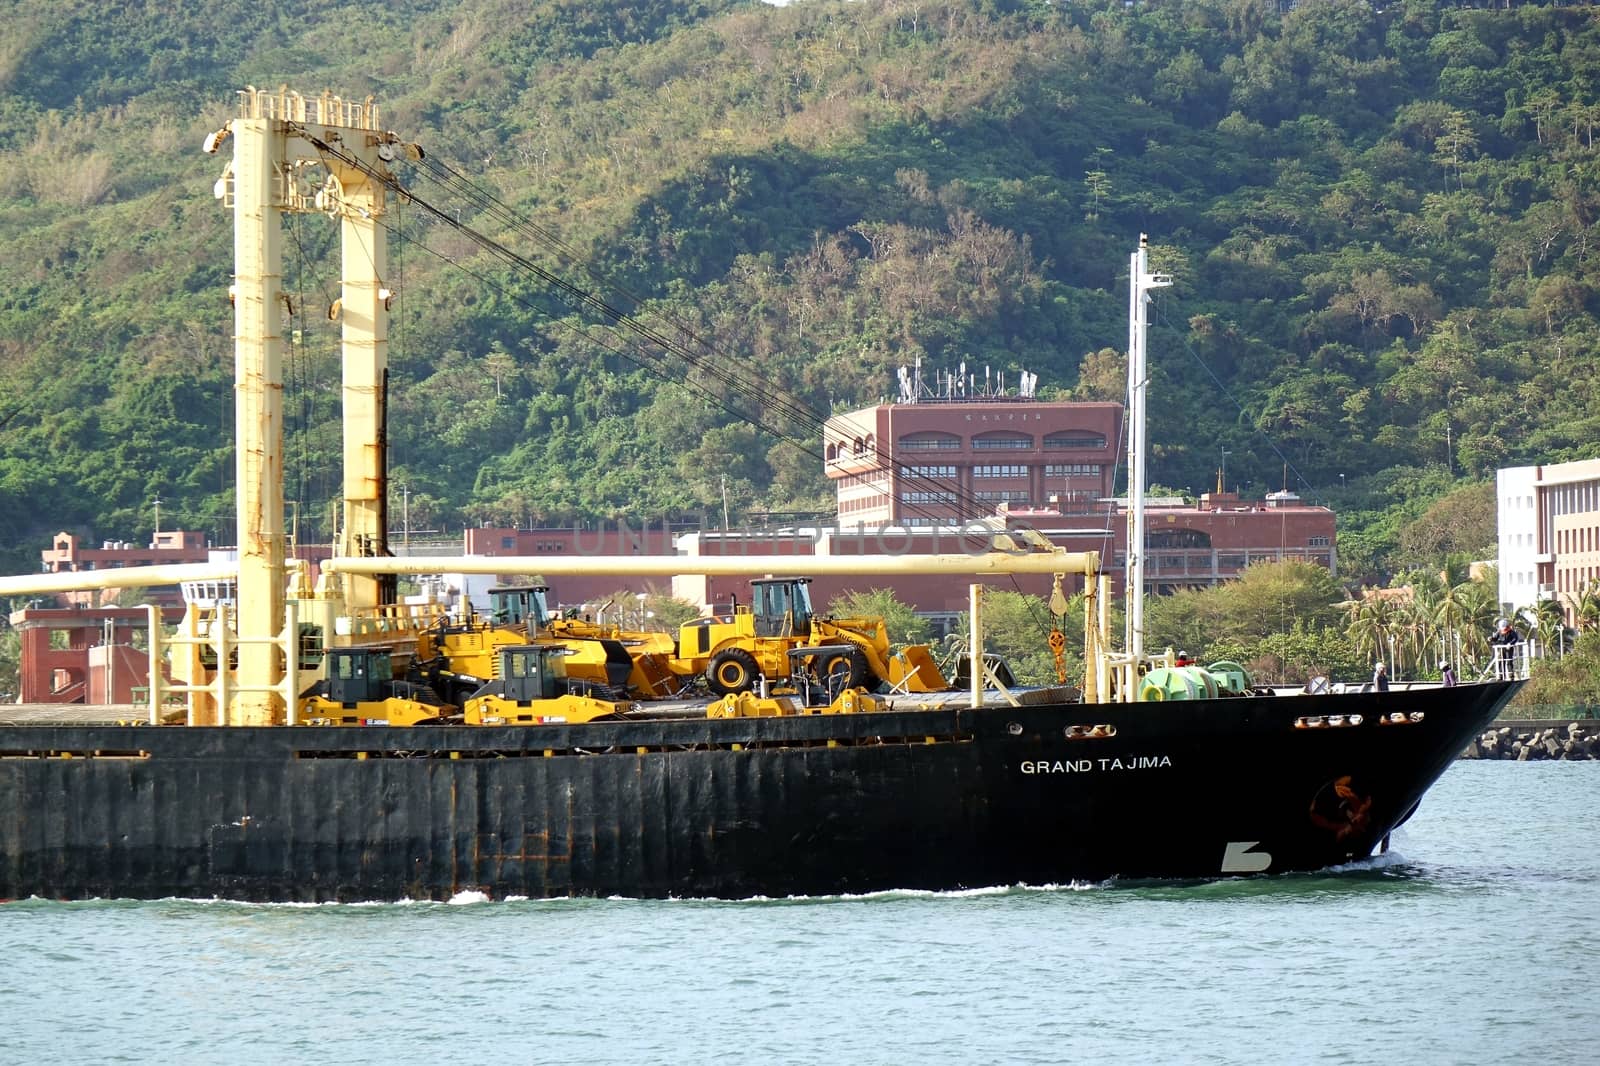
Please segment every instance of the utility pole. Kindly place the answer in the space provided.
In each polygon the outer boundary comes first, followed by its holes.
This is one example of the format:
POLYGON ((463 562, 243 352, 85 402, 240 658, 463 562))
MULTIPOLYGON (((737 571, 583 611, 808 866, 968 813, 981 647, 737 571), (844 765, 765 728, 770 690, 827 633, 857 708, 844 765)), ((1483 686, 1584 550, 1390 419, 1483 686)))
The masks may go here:
POLYGON ((720 480, 723 509, 723 519, 724 517, 723 531, 727 532, 729 528, 729 515, 726 476, 722 475, 720 480))
POLYGON ((153 542, 158 542, 161 529, 160 524, 160 500, 159 495, 156 495, 153 502, 154 506, 154 525, 155 529, 154 533, 153 542))

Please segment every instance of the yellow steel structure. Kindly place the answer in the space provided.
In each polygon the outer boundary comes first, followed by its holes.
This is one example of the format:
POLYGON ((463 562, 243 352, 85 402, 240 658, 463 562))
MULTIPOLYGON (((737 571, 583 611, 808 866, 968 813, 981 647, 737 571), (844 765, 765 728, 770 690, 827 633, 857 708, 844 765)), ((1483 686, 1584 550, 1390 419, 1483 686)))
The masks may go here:
MULTIPOLYGON (((263 725, 283 722, 287 710, 277 691, 289 650, 268 641, 283 630, 285 589, 282 471, 282 321, 286 305, 281 283, 282 215, 323 212, 340 219, 343 267, 341 298, 328 313, 342 319, 345 493, 342 551, 356 555, 384 554, 381 406, 386 355, 383 216, 388 161, 395 158, 397 139, 381 130, 371 99, 358 103, 326 93, 311 98, 285 89, 270 91, 251 88, 240 92, 239 115, 206 141, 211 152, 231 133, 234 147, 233 161, 218 185, 218 194, 234 212, 235 278, 232 293, 235 317, 239 657, 237 695, 222 715, 229 724, 263 725)), ((344 589, 346 605, 354 610, 378 604, 377 579, 359 576, 344 589)))
POLYGON ((603 574, 667 577, 685 574, 728 576, 805 572, 809 576, 939 574, 985 576, 1020 574, 1097 574, 1098 552, 1018 553, 997 551, 978 554, 895 554, 824 556, 537 556, 444 556, 377 559, 346 557, 329 558, 321 566, 325 573, 364 574, 392 573, 403 574, 460 573, 470 574, 537 573, 545 577, 603 574))

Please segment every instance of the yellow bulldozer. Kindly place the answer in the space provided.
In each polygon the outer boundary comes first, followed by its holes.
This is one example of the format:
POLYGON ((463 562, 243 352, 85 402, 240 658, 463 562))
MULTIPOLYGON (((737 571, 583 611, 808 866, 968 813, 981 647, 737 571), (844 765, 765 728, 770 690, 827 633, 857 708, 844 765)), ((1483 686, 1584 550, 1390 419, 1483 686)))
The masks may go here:
POLYGON ((807 577, 753 579, 750 604, 734 606, 732 613, 697 619, 681 626, 672 672, 682 677, 703 674, 708 689, 717 697, 752 690, 761 676, 772 682, 788 682, 795 662, 789 651, 807 647, 827 651, 808 658, 823 681, 838 689, 874 689, 883 683, 902 692, 932 692, 950 687, 926 645, 912 645, 893 653, 882 618, 820 618, 812 608, 807 577))

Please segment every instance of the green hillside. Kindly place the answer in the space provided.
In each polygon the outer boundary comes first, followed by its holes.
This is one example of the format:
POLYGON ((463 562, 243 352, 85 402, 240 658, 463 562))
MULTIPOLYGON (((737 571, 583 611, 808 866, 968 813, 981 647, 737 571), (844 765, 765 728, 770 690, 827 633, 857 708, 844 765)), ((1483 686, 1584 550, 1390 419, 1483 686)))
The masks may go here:
MULTIPOLYGON (((376 97, 386 124, 579 251, 567 262, 460 191, 408 175, 418 195, 583 287, 615 294, 653 320, 682 322, 774 396, 792 394, 818 413, 886 395, 901 363, 1037 371, 1046 395, 1119 398, 1127 256, 1142 231, 1179 283, 1159 296, 1153 320, 1153 482, 1200 491, 1221 463, 1250 492, 1287 487, 1341 509, 1343 553, 1358 577, 1490 544, 1485 482, 1496 466, 1590 456, 1598 438, 1600 241, 1600 28, 1593 8, 1303 0, 1287 15, 1259 0, 1150 3, 983 0, 609 3, 500 0, 129 5, 12 3, 0 26, 0 562, 26 570, 55 529, 135 538, 161 520, 231 539, 231 221, 210 195, 222 161, 198 150, 246 84, 376 97)), ((706 379, 671 384, 639 367, 650 355, 404 203, 392 213, 392 475, 407 491, 411 526, 688 518, 728 501, 738 513, 826 509, 831 494, 813 454, 771 432, 804 429, 768 402, 759 431, 705 396, 706 379)), ((337 231, 322 218, 291 221, 284 282, 296 295, 286 387, 288 488, 305 538, 324 537, 338 480, 337 329, 325 313, 337 286, 337 231)))

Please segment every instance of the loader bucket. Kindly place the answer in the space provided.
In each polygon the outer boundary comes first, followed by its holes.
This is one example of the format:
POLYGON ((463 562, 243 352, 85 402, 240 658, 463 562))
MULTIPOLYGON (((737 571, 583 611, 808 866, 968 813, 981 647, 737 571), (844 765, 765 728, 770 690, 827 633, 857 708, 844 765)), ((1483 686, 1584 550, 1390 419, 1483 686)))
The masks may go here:
POLYGON ((951 686, 943 675, 926 645, 910 645, 888 659, 888 681, 893 688, 906 692, 929 692, 946 690, 951 686))

